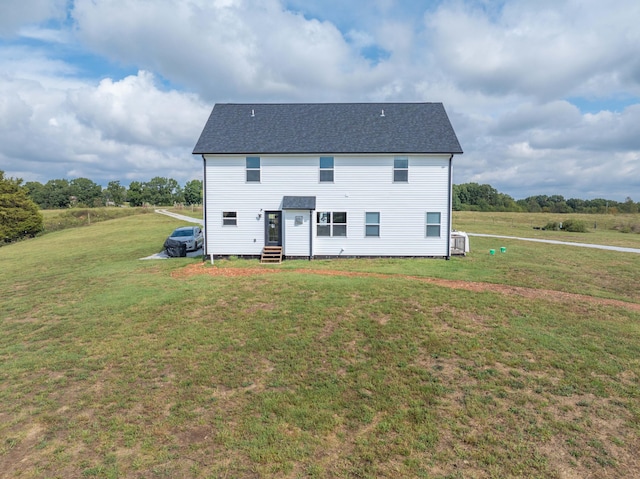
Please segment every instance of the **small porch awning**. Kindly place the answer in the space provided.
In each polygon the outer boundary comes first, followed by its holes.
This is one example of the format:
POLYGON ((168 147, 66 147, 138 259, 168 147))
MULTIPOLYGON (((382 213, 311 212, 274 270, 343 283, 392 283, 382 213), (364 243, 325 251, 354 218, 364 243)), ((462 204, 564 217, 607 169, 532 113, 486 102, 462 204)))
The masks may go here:
POLYGON ((316 210, 316 196, 283 196, 282 209, 285 210, 316 210))

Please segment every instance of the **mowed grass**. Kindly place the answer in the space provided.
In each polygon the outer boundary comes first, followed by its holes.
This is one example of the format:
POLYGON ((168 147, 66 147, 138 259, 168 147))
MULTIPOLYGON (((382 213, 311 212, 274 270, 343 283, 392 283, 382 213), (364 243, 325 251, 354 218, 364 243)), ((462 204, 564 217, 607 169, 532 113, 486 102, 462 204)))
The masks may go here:
POLYGON ((40 478, 127 477, 416 477, 434 478, 535 477, 632 477, 640 475, 640 326, 639 317, 640 255, 473 237, 471 255, 454 259, 290 261, 249 276, 183 275, 188 266, 209 273, 232 268, 261 268, 256 261, 217 261, 214 267, 197 259, 139 260, 158 251, 167 234, 181 222, 158 215, 142 215, 59 232, 0 248, 0 477, 40 478), (497 291, 456 289, 421 280, 435 278, 529 287, 541 293, 530 297, 497 291), (377 277, 316 274, 308 269, 348 273, 378 273, 377 277), (490 256, 487 250, 506 245, 507 253, 490 256), (622 300, 613 305, 592 298, 622 300), (560 297, 544 291, 575 293, 560 297))
POLYGON ((569 214, 547 213, 503 213, 454 211, 453 216, 453 227, 460 231, 521 237, 548 239, 571 242, 602 244, 634 248, 640 248, 640 234, 631 232, 625 233, 620 231, 640 231, 640 214, 569 214), (576 233, 564 231, 546 231, 534 228, 541 228, 550 222, 565 222, 569 220, 578 221, 584 223, 587 233, 576 233))

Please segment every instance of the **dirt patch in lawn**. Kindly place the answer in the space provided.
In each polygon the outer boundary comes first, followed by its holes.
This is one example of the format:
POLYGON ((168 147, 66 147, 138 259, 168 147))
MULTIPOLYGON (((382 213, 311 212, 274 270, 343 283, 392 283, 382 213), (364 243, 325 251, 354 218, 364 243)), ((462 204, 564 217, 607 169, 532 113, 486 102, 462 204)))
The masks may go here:
POLYGON ((286 272, 332 276, 349 277, 398 278, 420 281, 439 286, 476 292, 493 292, 508 295, 516 295, 533 299, 546 299, 556 301, 580 301, 591 304, 619 307, 635 311, 640 311, 640 304, 624 301, 558 291, 490 283, 453 280, 405 275, 329 270, 302 269, 286 270, 259 267, 241 268, 209 267, 204 263, 196 263, 174 271, 171 275, 175 278, 185 278, 197 275, 204 275, 228 277, 236 277, 271 274, 286 272))

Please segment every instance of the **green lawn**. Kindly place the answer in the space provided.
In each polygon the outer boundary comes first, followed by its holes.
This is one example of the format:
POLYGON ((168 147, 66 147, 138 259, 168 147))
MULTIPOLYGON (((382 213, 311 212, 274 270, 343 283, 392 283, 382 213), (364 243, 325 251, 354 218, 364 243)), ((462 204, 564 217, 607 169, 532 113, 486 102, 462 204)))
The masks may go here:
MULTIPOLYGON (((198 259, 138 260, 159 251, 168 232, 181 223, 167 216, 148 214, 90 224, 0 248, 0 477, 40 478, 191 477, 423 477, 427 478, 584 477, 631 477, 640 475, 637 453, 640 448, 640 255, 474 237, 470 256, 450 260, 377 260, 289 261, 256 275, 219 275, 228 269, 262 268, 256 261, 219 261, 213 266, 198 259), (426 281, 432 279, 488 283, 502 288, 460 289, 426 281), (531 296, 503 286, 533 288, 531 296), (488 250, 502 245, 508 252, 489 255, 488 250), (189 267, 206 274, 184 275, 189 267)), ((506 226, 478 231, 471 227, 488 223, 465 215, 461 230, 511 234, 506 226)))
POLYGON ((619 214, 615 215, 591 214, 516 213, 464 212, 453 212, 453 227, 460 231, 467 231, 475 233, 496 234, 520 237, 551 239, 561 241, 602 244, 635 248, 640 248, 640 234, 631 232, 627 233, 620 232, 634 230, 640 233, 640 214, 619 214), (574 233, 563 231, 545 231, 533 228, 540 228, 551 222, 565 222, 570 219, 583 222, 587 228, 587 233, 574 233))

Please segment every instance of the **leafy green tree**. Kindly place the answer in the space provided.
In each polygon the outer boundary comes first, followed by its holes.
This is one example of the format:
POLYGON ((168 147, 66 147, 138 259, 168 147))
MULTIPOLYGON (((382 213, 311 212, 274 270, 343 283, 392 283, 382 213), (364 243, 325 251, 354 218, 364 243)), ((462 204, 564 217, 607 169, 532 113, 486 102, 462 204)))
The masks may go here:
POLYGON ((601 198, 595 198, 597 199, 586 200, 585 205, 587 208, 589 213, 599 213, 606 214, 610 212, 609 207, 614 205, 615 202, 601 198))
POLYGON ((132 181, 129 186, 127 193, 127 199, 131 207, 132 206, 142 206, 144 202, 143 191, 143 183, 136 181, 132 181))
POLYGON ((638 213, 640 205, 636 203, 635 204, 631 197, 627 197, 624 203, 619 203, 618 207, 621 212, 626 213, 631 213, 633 214, 638 213))
POLYGON ((43 226, 43 218, 35 202, 28 196, 28 192, 25 187, 21 186, 22 179, 4 178, 4 171, 0 171, 0 243, 11 242, 26 237, 32 237, 42 230, 43 226))
POLYGON ((69 186, 69 181, 65 179, 55 179, 53 180, 49 180, 44 186, 43 191, 45 202, 42 207, 46 209, 51 209, 66 208, 70 206, 71 198, 72 195, 69 186))
POLYGON ((119 206, 123 204, 126 198, 126 189, 124 186, 120 185, 120 181, 110 181, 105 189, 104 188, 103 195, 105 200, 105 204, 111 202, 117 206, 119 206))
POLYGON ((78 178, 70 180, 69 184, 69 190, 72 197, 75 197, 75 202, 77 205, 90 207, 95 206, 101 206, 102 202, 102 187, 91 180, 86 178, 78 178))
POLYGON ((573 212, 573 209, 564 201, 558 201, 553 204, 550 210, 551 212, 556 213, 569 213, 573 212))
POLYGON ((203 184, 201 180, 194 179, 186 183, 184 189, 184 193, 185 203, 188 205, 193 205, 202 204, 203 190, 203 184))
POLYGON ((164 206, 173 205, 174 202, 179 202, 182 197, 180 187, 177 181, 171 178, 159 177, 154 177, 148 182, 144 183, 143 188, 143 199, 145 203, 160 206, 164 206))
POLYGON ((557 201, 564 201, 564 197, 557 195, 550 197, 546 195, 538 195, 534 196, 528 197, 521 201, 520 205, 527 205, 526 209, 530 212, 549 212, 557 201))
POLYGON ((489 211, 522 211, 521 206, 510 196, 499 192, 488 184, 466 183, 467 184, 454 185, 453 192, 453 209, 489 211))
POLYGON ((527 198, 523 199, 517 201, 518 205, 520 206, 521 210, 531 212, 541 212, 542 209, 538 202, 532 196, 527 198))
POLYGON ((173 192, 172 199, 174 204, 177 203, 184 204, 185 202, 185 197, 184 190, 178 183, 173 192))
POLYGON ((45 208, 46 199, 44 186, 42 183, 35 181, 31 182, 25 182, 24 186, 30 198, 41 208, 45 208))
POLYGON ((167 182, 167 186, 169 194, 168 202, 162 204, 168 205, 172 205, 175 203, 180 203, 184 202, 184 196, 182 188, 176 180, 168 177, 167 182))
POLYGON ((460 200, 457 189, 457 185, 453 185, 452 196, 452 209, 455 211, 459 211, 463 210, 463 206, 460 200))

